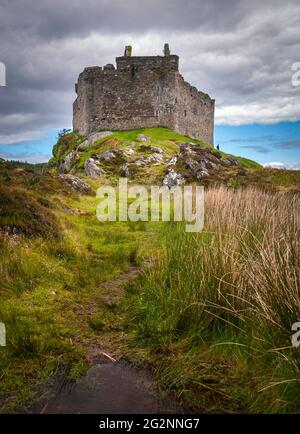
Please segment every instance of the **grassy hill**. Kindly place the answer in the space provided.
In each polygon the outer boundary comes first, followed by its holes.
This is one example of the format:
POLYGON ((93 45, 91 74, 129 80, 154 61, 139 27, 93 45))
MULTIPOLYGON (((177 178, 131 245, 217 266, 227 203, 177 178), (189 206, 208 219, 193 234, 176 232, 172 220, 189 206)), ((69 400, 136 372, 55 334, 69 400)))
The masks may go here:
MULTIPOLYGON (((53 157, 50 162, 66 172, 84 174, 86 162, 91 158, 96 159, 105 152, 110 151, 116 152, 119 157, 110 162, 102 160, 98 166, 104 170, 104 177, 113 181, 116 177, 123 175, 123 168, 126 163, 130 167, 132 174, 131 178, 145 184, 162 181, 167 172, 167 163, 180 152, 179 144, 192 143, 199 146, 199 153, 202 149, 203 155, 209 155, 220 161, 232 156, 218 151, 211 146, 197 140, 176 133, 166 128, 157 127, 152 128, 124 131, 116 131, 98 140, 88 142, 87 137, 79 136, 73 132, 61 136, 53 149, 53 157), (152 153, 161 152, 161 159, 148 162, 147 158, 152 153), (145 137, 145 141, 138 140, 140 136, 145 137), (139 165, 134 163, 142 161, 146 163, 139 165), (65 166, 68 160, 68 167, 65 166)), ((218 171, 213 171, 203 180, 204 184, 217 180, 220 174, 227 180, 248 168, 259 168, 260 165, 250 160, 236 157, 235 164, 221 164, 218 171)), ((186 171, 185 175, 188 181, 194 181, 193 177, 182 164, 174 164, 174 170, 186 171)))
POLYGON ((299 281, 300 241, 299 202, 300 172, 265 169, 253 162, 235 157, 231 164, 223 164, 221 158, 232 158, 196 140, 191 141, 201 149, 196 158, 217 158, 220 169, 201 181, 197 180, 186 166, 186 159, 179 160, 173 167, 184 175, 187 182, 206 184, 206 218, 204 231, 198 234, 187 234, 180 223, 130 222, 114 222, 100 223, 96 218, 97 199, 94 190, 103 183, 116 183, 123 165, 135 166, 137 160, 146 160, 147 164, 137 169, 129 182, 162 183, 167 171, 167 161, 181 152, 179 144, 191 142, 190 138, 181 136, 163 127, 143 130, 117 132, 77 149, 88 139, 73 133, 63 134, 55 146, 51 163, 41 171, 0 160, 0 319, 7 327, 7 347, 0 347, 0 411, 26 410, 38 395, 41 385, 63 366, 65 374, 75 381, 86 372, 89 365, 88 348, 103 345, 117 357, 123 357, 137 365, 150 367, 153 374, 191 411, 218 412, 300 412, 299 383, 300 375, 299 350, 290 346, 291 324, 299 319, 299 281), (127 287, 120 302, 113 306, 101 299, 104 282, 111 281, 133 266, 140 267, 142 275, 127 287), (85 173, 86 161, 113 149, 116 156, 110 161, 98 160, 104 175, 92 178, 85 173), (85 180, 84 189, 71 182, 70 172, 85 180), (163 161, 151 159, 154 153, 149 147, 162 148, 163 161), (62 164, 72 151, 75 157, 67 171, 62 169, 62 164), (129 148, 135 150, 124 162, 124 151, 129 148), (151 139, 145 142, 138 140, 139 133, 151 139))
POLYGON ((134 264, 138 264, 155 243, 146 247, 149 238, 153 240, 152 229, 145 230, 145 225, 138 222, 102 224, 95 218, 97 202, 94 194, 83 194, 74 190, 62 177, 52 173, 37 174, 1 161, 0 166, 1 192, 0 211, 0 321, 5 324, 7 332, 7 347, 0 347, 0 412, 11 411, 29 406, 37 392, 36 386, 55 373, 63 365, 69 378, 75 379, 86 371, 88 364, 86 349, 90 343, 96 344, 104 329, 108 335, 118 328, 118 315, 100 302, 102 282, 111 280, 134 264))
MULTIPOLYGON (((85 169, 86 161, 90 158, 95 158, 107 151, 115 151, 119 157, 109 162, 100 160, 99 166, 104 172, 101 178, 115 183, 120 176, 124 176, 124 165, 127 164, 132 170, 132 175, 129 180, 147 185, 152 183, 161 184, 168 170, 167 164, 172 158, 180 153, 180 144, 191 142, 199 146, 199 150, 207 150, 214 159, 215 155, 220 159, 233 159, 237 164, 219 165, 219 170, 211 171, 208 176, 198 181, 187 167, 185 159, 172 166, 174 170, 183 174, 186 178, 187 183, 197 182, 204 185, 221 184, 234 187, 254 185, 272 190, 293 191, 299 191, 300 179, 300 171, 293 171, 264 168, 254 161, 217 151, 213 147, 202 142, 176 133, 166 128, 159 127, 125 131, 116 131, 107 136, 95 141, 87 146, 87 137, 78 136, 74 131, 61 136, 53 149, 53 157, 50 161, 50 166, 57 168, 61 171, 74 173, 84 178, 86 176, 85 169), (158 161, 138 167, 134 164, 136 160, 146 160, 150 153, 148 147, 161 149, 164 161, 158 161), (68 171, 63 167, 65 159, 69 154, 73 154, 68 171), (148 137, 149 141, 144 143, 136 139, 140 135, 148 137), (131 156, 126 155, 127 149, 135 151, 131 156)), ((201 152, 205 157, 205 152, 199 151, 201 156, 201 152)))

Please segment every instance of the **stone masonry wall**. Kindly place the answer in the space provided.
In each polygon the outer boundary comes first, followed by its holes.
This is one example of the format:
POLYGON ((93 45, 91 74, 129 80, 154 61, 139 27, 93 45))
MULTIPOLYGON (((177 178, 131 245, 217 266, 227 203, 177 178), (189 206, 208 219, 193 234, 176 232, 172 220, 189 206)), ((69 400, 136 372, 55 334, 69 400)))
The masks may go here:
POLYGON ((81 134, 86 135, 103 129, 118 130, 157 126, 165 126, 178 132, 204 141, 213 144, 214 108, 214 101, 210 97, 184 81, 178 70, 179 57, 175 55, 168 56, 118 57, 116 61, 116 68, 112 65, 107 65, 103 68, 99 67, 86 68, 80 75, 75 88, 77 95, 73 108, 73 128, 81 134))

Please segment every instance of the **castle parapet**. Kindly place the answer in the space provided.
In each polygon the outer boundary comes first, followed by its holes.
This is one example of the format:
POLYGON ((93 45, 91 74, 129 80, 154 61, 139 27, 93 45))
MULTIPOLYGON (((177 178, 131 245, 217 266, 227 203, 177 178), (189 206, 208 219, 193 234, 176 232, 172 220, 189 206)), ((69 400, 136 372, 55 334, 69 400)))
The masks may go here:
POLYGON ((139 69, 144 70, 150 70, 159 69, 169 71, 179 71, 179 57, 176 55, 169 55, 167 56, 124 56, 116 58, 117 70, 120 71, 126 71, 133 67, 133 66, 139 69))

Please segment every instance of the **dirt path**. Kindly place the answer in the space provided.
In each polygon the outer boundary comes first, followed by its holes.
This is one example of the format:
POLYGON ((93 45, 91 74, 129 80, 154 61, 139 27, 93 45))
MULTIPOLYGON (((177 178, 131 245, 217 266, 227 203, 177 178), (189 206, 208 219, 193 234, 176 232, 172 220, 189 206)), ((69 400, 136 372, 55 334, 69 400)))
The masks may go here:
MULTIPOLYGON (((182 409, 171 396, 162 393, 160 389, 147 370, 136 368, 124 361, 115 359, 113 354, 98 343, 90 346, 88 350, 88 358, 91 364, 87 374, 77 382, 69 381, 63 371, 54 377, 43 396, 34 406, 31 412, 36 413, 85 413, 101 414, 168 413, 183 413, 182 409)), ((112 306, 116 305, 125 284, 135 278, 139 272, 138 268, 132 267, 129 271, 120 275, 117 279, 105 283, 101 289, 101 300, 107 305, 112 306)))

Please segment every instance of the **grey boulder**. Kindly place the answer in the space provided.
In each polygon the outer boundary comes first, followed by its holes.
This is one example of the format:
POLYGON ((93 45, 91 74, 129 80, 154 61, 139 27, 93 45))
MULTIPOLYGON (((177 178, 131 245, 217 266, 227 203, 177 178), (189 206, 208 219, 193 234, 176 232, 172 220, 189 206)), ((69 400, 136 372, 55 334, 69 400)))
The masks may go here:
POLYGON ((87 176, 93 177, 97 177, 101 176, 105 173, 103 169, 97 165, 97 161, 96 160, 92 158, 88 158, 85 163, 85 172, 87 176))
POLYGON ((150 141, 150 137, 146 135, 142 134, 138 134, 137 136, 137 140, 141 142, 148 142, 150 141))
POLYGON ((164 185, 170 188, 174 186, 179 186, 185 184, 185 178, 180 174, 176 172, 172 169, 169 169, 169 170, 163 181, 163 185, 164 185))
POLYGON ((77 151, 72 151, 67 155, 66 155, 60 166, 60 170, 64 172, 69 172, 71 169, 73 164, 76 160, 77 153, 75 152, 77 151))
POLYGON ((117 157, 117 153, 116 152, 112 150, 107 150, 109 151, 106 151, 101 154, 97 155, 97 159, 100 161, 110 162, 117 157))
POLYGON ((101 131, 103 132, 92 133, 88 138, 88 146, 89 146, 93 145, 96 141, 100 140, 113 134, 111 131, 101 131))
POLYGON ((95 193, 89 185, 84 181, 78 177, 73 175, 67 174, 62 174, 61 173, 60 178, 64 179, 71 188, 73 190, 77 192, 79 192, 83 194, 94 195, 95 193))

